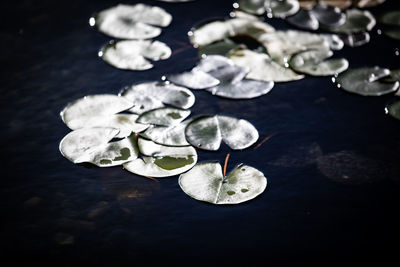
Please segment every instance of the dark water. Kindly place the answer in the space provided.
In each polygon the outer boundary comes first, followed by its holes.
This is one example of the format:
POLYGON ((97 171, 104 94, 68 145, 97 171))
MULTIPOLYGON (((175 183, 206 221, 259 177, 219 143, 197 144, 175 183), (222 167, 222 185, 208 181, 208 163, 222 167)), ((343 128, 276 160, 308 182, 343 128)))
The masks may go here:
MULTIPOLYGON (((383 264, 397 259, 399 234, 398 206, 400 197, 399 177, 400 123, 384 114, 384 105, 394 97, 359 97, 336 88, 329 78, 307 78, 300 81, 277 84, 269 94, 253 100, 233 101, 214 97, 206 92, 196 91, 196 103, 192 110, 193 115, 220 113, 248 119, 259 131, 261 140, 272 134, 277 134, 256 149, 233 152, 225 146, 218 152, 199 152, 199 160, 224 160, 227 153, 231 153, 229 169, 242 162, 263 171, 268 179, 267 191, 254 200, 237 206, 213 206, 189 198, 178 188, 177 177, 161 179, 157 182, 128 173, 121 168, 87 168, 73 164, 60 155, 57 143, 70 131, 59 118, 59 113, 67 103, 88 94, 117 93, 123 86, 146 80, 156 80, 166 73, 174 73, 191 68, 197 62, 195 50, 189 46, 186 34, 192 25, 215 16, 227 16, 231 10, 232 1, 201 0, 184 4, 171 4, 154 1, 144 1, 163 7, 174 15, 174 21, 157 39, 165 42, 177 51, 170 59, 155 64, 155 69, 142 72, 121 71, 111 67, 97 58, 97 50, 110 39, 88 26, 88 19, 94 12, 118 3, 114 1, 25 1, 2 3, 0 96, 1 112, 1 228, 0 237, 2 266, 11 266, 23 260, 31 265, 74 266, 80 265, 135 266, 159 264, 163 266, 218 265, 278 265, 306 263, 322 265, 376 262, 383 264)), ((395 55, 400 43, 377 33, 378 26, 372 31, 370 43, 360 48, 346 48, 334 55, 349 58, 351 67, 367 66, 400 67, 400 57, 395 55)), ((398 3, 388 0, 386 4, 370 10, 376 15, 394 8, 398 3)), ((279 28, 288 28, 284 21, 272 20, 272 24, 279 28)))

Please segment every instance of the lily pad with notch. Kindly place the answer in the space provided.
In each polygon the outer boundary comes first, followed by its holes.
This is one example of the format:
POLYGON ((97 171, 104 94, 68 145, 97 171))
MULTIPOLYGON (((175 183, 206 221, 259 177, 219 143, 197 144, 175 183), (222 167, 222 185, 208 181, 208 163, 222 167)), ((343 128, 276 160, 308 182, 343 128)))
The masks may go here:
POLYGON ((184 110, 173 108, 167 107, 163 107, 165 108, 160 108, 148 111, 141 114, 136 121, 136 122, 140 123, 147 124, 162 126, 172 126, 177 125, 190 115, 190 110, 184 110))
POLYGON ((348 34, 360 32, 369 31, 375 26, 376 22, 375 18, 374 17, 369 11, 356 9, 357 8, 352 8, 354 9, 350 9, 346 10, 346 19, 345 23, 337 27, 327 27, 330 31, 338 33, 343 33, 348 34))
POLYGON ((140 135, 158 144, 169 146, 186 146, 191 145, 187 141, 185 135, 185 129, 187 125, 191 122, 191 120, 187 120, 175 125, 167 126, 152 125, 144 132, 140 135))

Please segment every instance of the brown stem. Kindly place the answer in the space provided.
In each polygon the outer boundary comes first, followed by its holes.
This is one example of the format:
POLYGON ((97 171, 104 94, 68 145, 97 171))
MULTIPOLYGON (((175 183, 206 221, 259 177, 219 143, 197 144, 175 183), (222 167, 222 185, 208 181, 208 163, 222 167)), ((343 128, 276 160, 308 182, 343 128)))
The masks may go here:
POLYGON ((223 175, 225 178, 226 174, 226 170, 228 162, 230 155, 229 153, 228 153, 225 159, 224 167, 223 171, 223 175))

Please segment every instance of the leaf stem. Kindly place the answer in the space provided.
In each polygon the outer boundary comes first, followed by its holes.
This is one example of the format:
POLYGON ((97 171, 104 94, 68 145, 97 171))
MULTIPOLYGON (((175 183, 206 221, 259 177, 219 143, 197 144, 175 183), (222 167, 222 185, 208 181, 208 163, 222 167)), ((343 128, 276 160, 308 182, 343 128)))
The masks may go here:
POLYGON ((230 155, 229 153, 228 153, 225 159, 224 167, 223 172, 224 178, 226 175, 226 170, 228 162, 230 155))

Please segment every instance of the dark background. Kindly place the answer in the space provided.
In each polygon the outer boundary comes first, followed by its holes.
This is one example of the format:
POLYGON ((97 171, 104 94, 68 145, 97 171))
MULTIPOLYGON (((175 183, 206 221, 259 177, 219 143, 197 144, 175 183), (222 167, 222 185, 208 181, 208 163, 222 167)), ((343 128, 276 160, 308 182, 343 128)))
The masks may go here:
MULTIPOLYGON (((72 164, 58 152, 58 142, 70 131, 59 118, 59 113, 67 103, 89 94, 111 93, 117 94, 122 87, 142 81, 157 80, 164 74, 175 73, 192 68, 198 60, 196 50, 189 45, 187 33, 192 26, 206 19, 227 16, 232 9, 232 1, 201 0, 181 4, 147 1, 142 2, 163 7, 173 15, 173 23, 156 39, 167 43, 175 52, 170 59, 155 63, 155 68, 141 72, 122 71, 109 66, 97 57, 97 50, 111 39, 88 26, 88 20, 95 12, 114 5, 117 1, 49 1, 3 1, 0 29, 1 44, 0 105, 1 174, 0 201, 1 211, 0 252, 3 266, 14 266, 22 261, 32 266, 75 266, 79 265, 136 266, 159 264, 163 266, 198 265, 269 265, 305 264, 322 266, 398 262, 399 240, 399 182, 400 122, 384 114, 384 108, 395 96, 363 97, 347 93, 335 87, 330 77, 318 78, 308 77, 300 81, 276 84, 269 94, 252 100, 235 101, 218 98, 204 91, 195 91, 196 101, 191 114, 224 114, 247 119, 255 125, 260 134, 260 141, 274 133, 278 133, 259 147, 234 152, 224 145, 217 153, 199 151, 199 161, 214 160, 223 161, 227 153, 231 154, 228 170, 242 162, 261 170, 269 180, 266 191, 254 200, 235 206, 216 206, 193 200, 180 190, 176 177, 161 179, 157 182, 131 174, 120 167, 108 168, 89 168, 72 164), (340 155, 344 154, 353 156, 339 164, 329 164, 325 172, 337 175, 324 175, 317 163, 326 155, 340 155), (341 177, 344 165, 348 178, 341 177)), ((378 25, 371 33, 371 43, 358 48, 346 48, 334 55, 347 57, 351 67, 367 66, 400 67, 398 52, 400 43, 377 33, 378 25)), ((390 1, 371 10, 376 15, 395 8, 400 4, 390 1)), ((279 29, 290 28, 283 20, 267 20, 279 29)))

